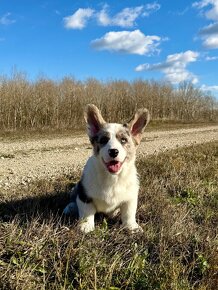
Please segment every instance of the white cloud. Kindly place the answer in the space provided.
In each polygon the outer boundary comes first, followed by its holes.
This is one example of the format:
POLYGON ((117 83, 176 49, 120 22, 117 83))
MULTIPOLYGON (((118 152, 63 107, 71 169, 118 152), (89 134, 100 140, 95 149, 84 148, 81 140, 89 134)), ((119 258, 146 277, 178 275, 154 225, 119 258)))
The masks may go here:
POLYGON ((135 25, 135 20, 141 15, 143 10, 143 6, 141 6, 130 8, 124 8, 123 10, 112 17, 109 16, 108 9, 109 11, 107 4, 96 16, 98 21, 100 25, 107 26, 112 26, 127 27, 131 27, 135 25))
POLYGON ((183 16, 184 15, 189 11, 190 7, 189 6, 185 7, 183 10, 175 11, 170 11, 171 14, 179 16, 183 16))
POLYGON ((206 18, 217 21, 218 19, 218 0, 204 0, 200 1, 194 2, 192 6, 200 10, 201 12, 206 18), (208 8, 209 6, 209 10, 208 8), (206 8, 206 12, 205 10, 206 8))
POLYGON ((214 22, 216 23, 209 24, 209 25, 204 27, 199 31, 199 35, 200 35, 203 41, 203 46, 208 49, 217 49, 218 47, 218 22, 214 22))
POLYGON ((80 8, 73 14, 64 18, 64 24, 66 28, 77 29, 82 29, 86 26, 89 19, 92 18, 96 20, 99 25, 106 26, 116 26, 124 28, 125 27, 132 27, 136 25, 135 20, 140 17, 147 16, 156 11, 160 9, 161 5, 156 2, 152 2, 145 5, 138 6, 129 8, 129 7, 124 8, 119 12, 111 16, 109 9, 109 5, 105 4, 100 11, 96 11, 92 9, 88 8, 84 9, 85 8, 80 8))
POLYGON ((200 10, 202 15, 203 15, 208 19, 214 20, 215 22, 203 28, 199 31, 199 36, 200 34, 203 42, 203 46, 207 49, 217 49, 218 47, 218 0, 201 0, 203 1, 194 2, 192 6, 200 10))
POLYGON ((65 28, 74 29, 82 29, 86 26, 88 19, 90 19, 92 16, 94 12, 94 10, 89 8, 85 9, 79 8, 74 14, 70 16, 64 17, 64 24, 65 28))
POLYGON ((136 67, 134 71, 160 71, 164 73, 167 80, 175 84, 176 84, 182 81, 186 81, 186 80, 190 81, 194 84, 198 82, 198 78, 193 74, 186 69, 186 68, 189 63, 197 61, 199 54, 200 53, 189 50, 188 51, 180 53, 169 55, 167 57, 166 61, 161 63, 153 64, 142 64, 136 67))
POLYGON ((206 56, 205 60, 207 61, 211 61, 218 60, 218 56, 213 56, 209 57, 211 56, 206 56))
POLYGON ((212 23, 207 26, 203 27, 199 32, 200 35, 205 35, 218 34, 218 22, 214 22, 216 23, 212 23))
POLYGON ((112 31, 105 34, 102 38, 94 40, 91 44, 95 49, 100 50, 106 50, 114 52, 143 55, 149 55, 155 52, 159 52, 158 47, 162 39, 158 36, 152 35, 154 36, 147 36, 143 34, 140 30, 135 30, 133 31, 124 31, 116 32, 112 31))
POLYGON ((156 12, 157 11, 161 8, 161 5, 159 3, 155 2, 151 3, 149 3, 145 5, 145 13, 144 11, 143 16, 148 16, 152 13, 156 12))
POLYGON ((159 10, 161 6, 160 5, 159 3, 155 2, 151 3, 149 3, 145 5, 146 10, 155 11, 159 10))
POLYGON ((201 86, 201 90, 206 91, 213 91, 218 92, 218 85, 209 86, 204 84, 201 86))
POLYGON ((203 42, 203 46, 208 49, 218 49, 218 35, 213 35, 215 36, 209 36, 205 38, 203 42))
POLYGON ((12 13, 7 12, 9 13, 4 14, 0 19, 0 24, 4 25, 8 25, 12 24, 16 22, 16 20, 10 18, 11 14, 12 13))
POLYGON ((135 21, 138 17, 143 16, 148 16, 152 13, 160 9, 161 5, 156 2, 152 2, 154 3, 149 3, 144 6, 143 5, 135 7, 129 8, 125 8, 118 13, 113 16, 109 16, 109 7, 108 5, 104 5, 103 9, 95 15, 97 19, 99 24, 105 26, 111 26, 128 27, 132 27, 135 25, 135 21))
POLYGON ((212 2, 214 1, 208 0, 203 0, 201 1, 197 1, 192 4, 192 6, 197 8, 200 9, 201 9, 207 6, 212 2))
POLYGON ((104 5, 103 9, 99 12, 96 14, 96 18, 97 18, 99 24, 105 26, 106 26, 110 25, 111 21, 110 16, 109 18, 108 11, 109 7, 108 5, 104 5))

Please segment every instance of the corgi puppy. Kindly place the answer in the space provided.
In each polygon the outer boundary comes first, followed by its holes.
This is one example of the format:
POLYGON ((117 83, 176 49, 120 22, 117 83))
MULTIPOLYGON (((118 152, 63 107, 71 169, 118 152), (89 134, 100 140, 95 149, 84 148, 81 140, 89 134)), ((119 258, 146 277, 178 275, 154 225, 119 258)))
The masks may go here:
POLYGON ((136 223, 136 214, 139 186, 139 181, 135 164, 136 154, 136 150, 142 138, 142 134, 150 119, 149 113, 147 109, 138 109, 130 121, 124 124, 112 123, 107 123, 102 116, 98 108, 92 104, 86 106, 85 115, 85 120, 87 124, 88 134, 91 143, 93 147, 93 154, 86 163, 80 180, 73 189, 72 196, 73 200, 64 210, 64 214, 71 214, 77 211, 80 221, 80 228, 82 232, 87 233, 94 230, 95 226, 94 219, 96 213, 99 212, 109 214, 119 209, 121 214, 122 226, 132 231, 141 230, 140 226, 136 223))

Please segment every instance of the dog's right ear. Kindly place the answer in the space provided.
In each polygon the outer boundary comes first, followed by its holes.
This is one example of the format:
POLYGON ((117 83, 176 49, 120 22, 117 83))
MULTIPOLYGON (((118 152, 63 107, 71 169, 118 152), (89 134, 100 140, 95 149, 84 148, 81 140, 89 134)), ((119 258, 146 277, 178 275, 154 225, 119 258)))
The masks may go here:
POLYGON ((86 107, 86 109, 84 115, 85 120, 87 124, 88 132, 89 137, 94 137, 106 122, 105 121, 102 116, 100 111, 96 106, 92 104, 88 104, 86 107))
POLYGON ((139 145, 140 142, 142 138, 142 134, 150 119, 150 115, 148 110, 144 108, 137 110, 131 119, 126 125, 129 129, 137 145, 139 145))

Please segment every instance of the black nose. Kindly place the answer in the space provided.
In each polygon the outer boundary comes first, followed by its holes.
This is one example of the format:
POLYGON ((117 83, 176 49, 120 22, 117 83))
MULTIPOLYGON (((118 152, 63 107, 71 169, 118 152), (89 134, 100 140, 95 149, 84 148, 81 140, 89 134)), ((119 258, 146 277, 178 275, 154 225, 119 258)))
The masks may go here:
POLYGON ((109 149, 108 152, 109 156, 113 158, 117 157, 119 153, 118 149, 109 149))

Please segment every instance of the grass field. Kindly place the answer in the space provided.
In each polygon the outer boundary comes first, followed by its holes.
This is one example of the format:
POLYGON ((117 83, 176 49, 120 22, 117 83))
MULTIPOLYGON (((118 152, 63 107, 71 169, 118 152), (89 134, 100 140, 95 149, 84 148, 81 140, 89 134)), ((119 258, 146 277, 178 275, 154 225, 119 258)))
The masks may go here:
POLYGON ((97 226, 95 231, 85 236, 78 232, 75 222, 64 219, 61 215, 62 209, 68 201, 67 190, 79 179, 80 172, 75 173, 71 176, 62 176, 52 184, 47 181, 41 181, 31 185, 26 189, 15 189, 6 195, 0 193, 0 289, 108 289, 113 290, 117 289, 180 290, 196 289, 201 290, 217 290, 218 276, 218 256, 217 252, 218 240, 217 226, 218 222, 218 142, 214 142, 159 154, 137 162, 141 185, 137 218, 145 233, 132 235, 120 229, 119 217, 112 220, 99 215, 97 219, 97 226))

